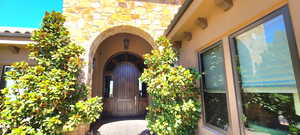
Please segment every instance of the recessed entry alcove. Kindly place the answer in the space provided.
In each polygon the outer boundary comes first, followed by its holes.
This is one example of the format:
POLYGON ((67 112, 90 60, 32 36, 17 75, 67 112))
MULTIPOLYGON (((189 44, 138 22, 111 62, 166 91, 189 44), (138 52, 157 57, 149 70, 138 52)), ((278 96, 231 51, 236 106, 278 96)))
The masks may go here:
POLYGON ((104 106, 103 117, 127 117, 142 116, 146 114, 146 107, 148 104, 148 98, 146 90, 147 86, 139 81, 139 78, 143 71, 145 67, 144 62, 143 55, 151 51, 152 47, 147 41, 138 35, 131 34, 127 33, 119 33, 109 37, 102 42, 97 49, 94 56, 93 61, 93 69, 92 92, 92 96, 98 96, 103 97, 104 106))

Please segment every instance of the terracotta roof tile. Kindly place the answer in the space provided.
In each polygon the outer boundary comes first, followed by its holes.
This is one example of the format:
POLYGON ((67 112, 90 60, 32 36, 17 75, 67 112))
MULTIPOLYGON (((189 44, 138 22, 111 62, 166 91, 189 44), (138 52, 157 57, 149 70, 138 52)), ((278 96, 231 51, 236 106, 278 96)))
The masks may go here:
POLYGON ((33 30, 37 30, 33 28, 28 28, 12 27, 0 27, 0 36, 17 36, 30 37, 30 36, 33 31, 33 30))

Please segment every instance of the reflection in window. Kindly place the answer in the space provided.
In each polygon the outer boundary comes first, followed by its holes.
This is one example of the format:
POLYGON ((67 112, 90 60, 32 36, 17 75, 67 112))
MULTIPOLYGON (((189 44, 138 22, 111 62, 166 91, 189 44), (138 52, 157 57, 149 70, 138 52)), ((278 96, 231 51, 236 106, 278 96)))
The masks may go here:
POLYGON ((4 66, 0 66, 0 90, 3 89, 2 82, 3 84, 3 81, 4 77, 3 79, 4 73, 3 75, 4 66))
POLYGON ((5 73, 13 69, 12 68, 11 66, 4 66, 2 67, 1 80, 0 89, 7 88, 8 88, 15 84, 15 81, 13 80, 9 80, 5 79, 5 73))
POLYGON ((142 97, 147 97, 147 93, 146 88, 147 90, 147 85, 141 81, 139 79, 138 83, 139 81, 139 96, 142 97))
POLYGON ((114 81, 113 81, 111 76, 105 76, 105 81, 104 92, 103 97, 108 98, 113 97, 113 89, 114 81))
POLYGON ((215 47, 210 49, 206 51, 200 55, 201 62, 201 71, 203 74, 203 81, 202 87, 204 102, 204 106, 205 122, 216 127, 220 128, 224 130, 227 130, 228 126, 228 122, 227 101, 226 97, 225 78, 224 69, 223 52, 221 42, 220 42, 215 45, 215 47))
POLYGON ((142 96, 142 83, 139 79, 139 96, 142 96))
POLYGON ((274 135, 287 135, 300 126, 300 108, 299 95, 297 91, 296 82, 289 47, 284 19, 282 15, 280 15, 246 32, 235 37, 236 45, 235 44, 237 59, 237 71, 239 74, 240 79, 241 95, 243 107, 243 119, 246 129, 246 134, 251 135, 255 134, 274 135))
POLYGON ((113 97, 113 84, 114 86, 113 80, 110 80, 109 85, 109 97, 113 97))
MULTIPOLYGON (((9 72, 10 71, 14 69, 10 66, 3 66, 2 69, 1 81, 0 82, 1 82, 0 85, 0 90, 4 88, 10 88, 14 85, 15 85, 16 81, 14 80, 8 80, 6 77, 5 73, 9 72)), ((10 91, 10 95, 8 96, 11 100, 15 100, 16 98, 16 96, 14 92, 12 91, 10 91)), ((22 89, 18 89, 19 94, 21 94, 25 91, 22 89)), ((11 90, 13 89, 9 89, 11 90)))

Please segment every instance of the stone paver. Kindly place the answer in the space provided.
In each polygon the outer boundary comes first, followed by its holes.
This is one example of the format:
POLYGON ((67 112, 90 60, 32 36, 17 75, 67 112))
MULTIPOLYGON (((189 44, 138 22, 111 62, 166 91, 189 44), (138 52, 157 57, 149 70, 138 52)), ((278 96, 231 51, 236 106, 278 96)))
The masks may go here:
POLYGON ((148 135, 149 133, 146 126, 147 126, 147 122, 144 120, 122 120, 118 121, 111 122, 104 124, 97 130, 100 135, 148 135))

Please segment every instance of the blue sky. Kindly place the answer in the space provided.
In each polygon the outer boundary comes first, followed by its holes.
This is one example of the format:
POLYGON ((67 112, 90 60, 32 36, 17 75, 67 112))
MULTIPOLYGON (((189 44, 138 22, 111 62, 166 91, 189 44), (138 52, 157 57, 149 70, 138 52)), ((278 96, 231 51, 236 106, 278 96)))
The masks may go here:
POLYGON ((263 26, 264 24, 264 30, 266 38, 266 42, 268 43, 272 43, 275 37, 275 35, 277 31, 286 32, 285 28, 284 19, 282 15, 281 15, 277 17, 276 17, 269 21, 264 23, 263 26))
POLYGON ((63 0, 0 0, 0 27, 21 27, 32 28, 36 28, 40 27, 41 22, 42 18, 44 15, 45 11, 58 11, 62 12, 63 0))

